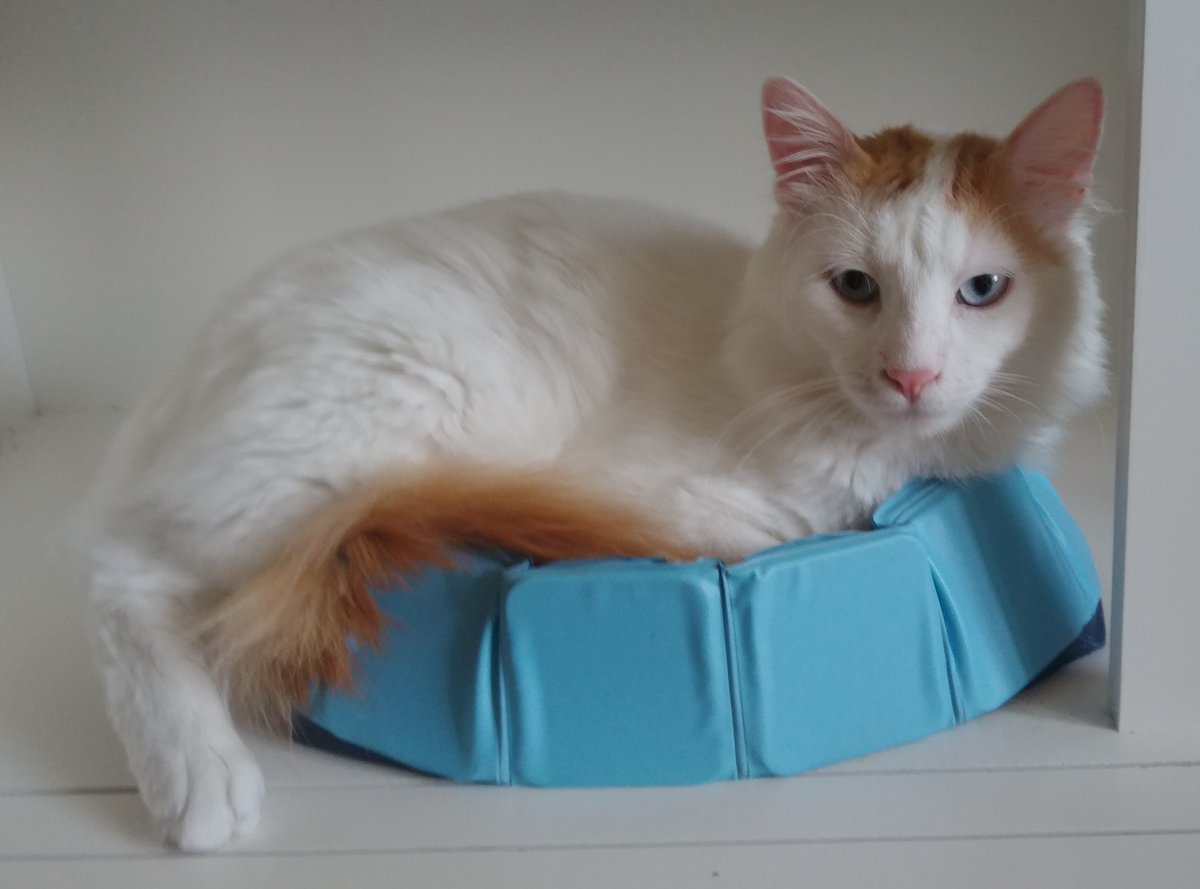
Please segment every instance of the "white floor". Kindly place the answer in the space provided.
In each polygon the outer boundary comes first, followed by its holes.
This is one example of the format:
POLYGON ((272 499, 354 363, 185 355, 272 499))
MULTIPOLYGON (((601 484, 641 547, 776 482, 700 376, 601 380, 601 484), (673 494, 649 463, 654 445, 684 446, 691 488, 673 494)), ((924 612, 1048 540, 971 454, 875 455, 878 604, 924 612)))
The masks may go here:
MULTIPOLYGON (((270 789, 262 826, 222 855, 188 858, 163 849, 150 831, 103 712, 86 647, 80 586, 60 531, 115 422, 110 414, 44 417, 0 435, 0 887, 330 886, 565 887, 954 887, 1101 886, 1163 889, 1200 886, 1200 738, 1115 733, 1106 712, 1106 656, 1095 655, 992 715, 919 743, 798 778, 677 789, 558 791, 459 786, 340 760, 266 739, 258 743, 270 789)), ((1089 536, 1107 583, 1111 530, 1112 424, 1108 414, 1083 422, 1074 433, 1058 484, 1089 536)))

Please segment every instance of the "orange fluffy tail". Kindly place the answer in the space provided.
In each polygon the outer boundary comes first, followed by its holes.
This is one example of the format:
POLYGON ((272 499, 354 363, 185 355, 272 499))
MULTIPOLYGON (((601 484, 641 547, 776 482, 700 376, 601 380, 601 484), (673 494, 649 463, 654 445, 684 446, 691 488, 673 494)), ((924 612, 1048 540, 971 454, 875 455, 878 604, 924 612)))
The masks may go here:
POLYGON ((427 564, 450 566, 455 548, 485 545, 523 554, 538 562, 613 556, 661 556, 682 561, 698 555, 677 544, 645 515, 553 470, 517 470, 448 466, 436 470, 379 477, 321 511, 296 533, 274 563, 220 601, 201 620, 200 636, 220 674, 226 677, 237 698, 262 713, 285 715, 294 702, 304 702, 314 680, 345 689, 353 684, 351 640, 377 647, 381 639, 385 621, 370 589, 394 583, 399 575, 427 564))

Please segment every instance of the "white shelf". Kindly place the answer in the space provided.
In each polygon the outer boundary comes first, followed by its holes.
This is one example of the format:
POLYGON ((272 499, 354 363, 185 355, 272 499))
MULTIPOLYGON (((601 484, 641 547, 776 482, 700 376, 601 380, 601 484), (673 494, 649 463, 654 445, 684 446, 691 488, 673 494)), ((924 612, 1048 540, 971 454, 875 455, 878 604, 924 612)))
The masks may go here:
MULTIPOLYGON (((661 789, 544 790, 457 786, 394 770, 345 761, 269 738, 255 741, 270 787, 262 827, 223 854, 200 861, 167 854, 150 831, 114 738, 109 731, 86 649, 82 590, 61 532, 117 420, 112 412, 41 417, 5 435, 0 451, 0 713, 0 886, 79 885, 95 886, 243 884, 293 886, 403 873, 417 885, 465 886, 484 879, 496 887, 647 885, 792 886, 789 876, 802 872, 837 874, 843 885, 926 886, 940 874, 1003 859, 1009 870, 980 872, 979 886, 1027 885, 1037 873, 1088 874, 1092 885, 1132 885, 1115 877, 1136 872, 1141 886, 1181 886, 1200 856, 1200 737, 1183 734, 1122 734, 1113 730, 1107 707, 1107 657, 1091 656, 994 713, 930 739, 796 778, 661 789)), ((1089 536, 1106 580, 1111 536, 1112 419, 1104 412, 1083 420, 1070 439, 1057 484, 1089 536)))

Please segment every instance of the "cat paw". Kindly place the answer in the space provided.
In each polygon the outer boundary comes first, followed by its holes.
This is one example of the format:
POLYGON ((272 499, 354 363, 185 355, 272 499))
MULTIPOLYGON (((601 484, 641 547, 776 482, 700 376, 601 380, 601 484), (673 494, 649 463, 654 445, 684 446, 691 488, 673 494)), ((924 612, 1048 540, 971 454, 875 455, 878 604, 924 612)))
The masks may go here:
POLYGON ((152 815, 168 841, 187 853, 210 851, 223 847, 234 837, 249 831, 257 822, 265 789, 260 767, 240 740, 232 739, 219 742, 198 740, 188 745, 167 764, 158 779, 143 786, 143 795, 152 815))
POLYGON ((182 812, 168 830, 168 838, 184 851, 200 852, 221 848, 233 837, 248 831, 257 823, 265 788, 261 770, 249 752, 240 742, 222 747, 206 747, 188 755, 187 774, 187 797, 182 812))

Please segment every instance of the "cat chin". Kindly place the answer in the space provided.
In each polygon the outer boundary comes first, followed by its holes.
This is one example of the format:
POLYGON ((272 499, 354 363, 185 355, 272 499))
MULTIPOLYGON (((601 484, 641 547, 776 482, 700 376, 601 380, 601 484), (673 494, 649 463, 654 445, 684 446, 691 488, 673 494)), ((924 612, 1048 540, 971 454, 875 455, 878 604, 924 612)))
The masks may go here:
POLYGON ((963 421, 962 414, 948 411, 939 411, 922 415, 916 414, 912 415, 905 421, 915 437, 922 439, 932 439, 960 426, 963 421))
POLYGON ((897 403, 889 398, 875 398, 868 404, 858 403, 859 409, 869 423, 878 430, 886 434, 900 434, 905 437, 917 439, 932 439, 962 424, 964 412, 948 407, 919 401, 915 404, 897 403))

